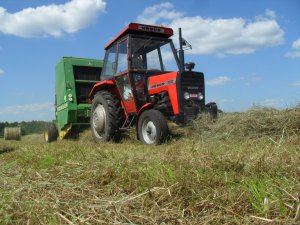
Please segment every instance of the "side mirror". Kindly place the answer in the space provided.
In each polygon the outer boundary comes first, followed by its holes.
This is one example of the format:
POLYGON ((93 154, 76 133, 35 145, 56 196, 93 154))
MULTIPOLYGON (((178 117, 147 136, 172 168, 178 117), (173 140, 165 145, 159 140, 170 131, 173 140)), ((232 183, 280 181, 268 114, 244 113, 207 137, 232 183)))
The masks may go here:
POLYGON ((195 63, 191 62, 187 63, 185 63, 185 66, 186 70, 191 71, 194 69, 195 65, 195 63))

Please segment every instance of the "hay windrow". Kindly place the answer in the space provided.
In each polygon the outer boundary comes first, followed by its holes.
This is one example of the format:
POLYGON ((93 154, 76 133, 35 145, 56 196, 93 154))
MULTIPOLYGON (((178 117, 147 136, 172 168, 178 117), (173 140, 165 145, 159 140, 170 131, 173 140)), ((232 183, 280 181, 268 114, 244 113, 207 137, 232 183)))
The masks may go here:
POLYGON ((278 110, 270 108, 255 107, 243 113, 226 113, 220 114, 219 118, 217 123, 213 123, 207 115, 200 119, 192 125, 198 135, 200 133, 207 136, 215 136, 220 137, 245 139, 250 138, 273 137, 300 135, 300 108, 289 109, 283 110, 278 110))

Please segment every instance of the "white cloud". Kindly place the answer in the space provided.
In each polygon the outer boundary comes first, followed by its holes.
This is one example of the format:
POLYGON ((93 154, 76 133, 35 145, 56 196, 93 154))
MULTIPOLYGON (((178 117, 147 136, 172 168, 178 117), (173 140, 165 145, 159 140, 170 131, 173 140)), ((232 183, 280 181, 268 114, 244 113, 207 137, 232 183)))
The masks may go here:
POLYGON ((0 76, 4 74, 5 73, 4 70, 0 68, 0 76))
POLYGON ((174 6, 170 3, 168 2, 164 2, 166 3, 163 3, 145 8, 144 10, 140 16, 138 16, 137 20, 141 23, 152 24, 156 24, 161 20, 168 20, 168 21, 172 20, 177 19, 183 16, 183 14, 174 10, 174 6))
POLYGON ((269 9, 266 9, 265 13, 267 17, 268 16, 270 18, 271 18, 275 19, 277 16, 275 12, 269 9))
POLYGON ((7 106, 0 109, 0 115, 18 115, 35 112, 48 111, 54 111, 54 104, 49 102, 44 103, 36 104, 23 105, 7 106))
POLYGON ((300 56, 300 51, 293 51, 286 53, 286 55, 284 56, 291 58, 299 58, 300 56))
POLYGON ((300 86, 300 80, 298 80, 294 82, 290 85, 295 86, 300 86))
POLYGON ((228 103, 232 103, 236 101, 234 99, 230 99, 224 98, 225 99, 221 99, 216 102, 224 104, 228 103))
POLYGON ((298 39, 297 40, 293 42, 292 47, 294 49, 300 49, 300 38, 298 39))
POLYGON ((206 85, 211 86, 219 86, 224 85, 230 81, 231 79, 229 77, 225 76, 220 76, 213 79, 209 80, 206 81, 206 85))
POLYGON ((247 86, 253 85, 252 84, 262 80, 262 77, 255 74, 253 74, 249 76, 243 76, 239 77, 239 80, 244 81, 244 84, 247 86))
POLYGON ((192 54, 215 54, 221 56, 228 54, 247 54, 252 53, 258 49, 264 47, 275 46, 283 43, 284 39, 284 32, 275 19, 276 13, 268 9, 263 16, 260 16, 251 21, 241 18, 217 19, 209 18, 205 18, 198 16, 189 17, 180 12, 176 11, 171 3, 164 3, 146 8, 141 15, 137 18, 138 22, 144 22, 150 24, 157 24, 162 23, 173 28, 175 33, 180 26, 183 30, 183 36, 193 47, 193 51, 188 52, 192 54))
POLYGON ((287 52, 285 56, 287 57, 294 58, 299 58, 300 56, 300 38, 298 39, 297 40, 293 42, 292 47, 292 51, 287 52))
POLYGON ((0 32, 6 34, 24 37, 38 37, 51 36, 58 37, 66 33, 73 33, 84 28, 95 21, 98 15, 105 10, 106 3, 102 0, 72 0, 64 4, 54 4, 41 6, 34 8, 26 8, 18 12, 10 13, 4 8, 0 6, 0 32))
POLYGON ((261 104, 262 106, 271 107, 277 107, 279 106, 283 104, 281 103, 285 102, 281 99, 266 99, 262 101, 261 104))

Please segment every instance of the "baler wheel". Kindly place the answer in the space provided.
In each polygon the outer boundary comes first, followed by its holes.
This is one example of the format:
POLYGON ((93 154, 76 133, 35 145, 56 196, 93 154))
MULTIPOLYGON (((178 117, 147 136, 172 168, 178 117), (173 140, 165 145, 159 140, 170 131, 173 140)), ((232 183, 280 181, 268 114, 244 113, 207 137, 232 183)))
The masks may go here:
POLYGON ((44 137, 45 141, 49 143, 57 140, 58 136, 58 132, 55 124, 54 123, 50 123, 48 124, 47 124, 44 130, 44 137))
POLYGON ((147 110, 143 112, 142 113, 139 118, 138 123, 138 131, 137 129, 139 139, 145 144, 152 144, 157 145, 162 143, 166 138, 168 134, 168 128, 167 121, 163 114, 160 111, 151 109, 152 110, 147 110))
POLYGON ((116 99, 114 95, 107 91, 99 91, 94 97, 92 107, 90 123, 92 132, 93 139, 97 142, 100 143, 104 141, 108 141, 117 139, 119 132, 119 123, 118 125, 120 111, 118 105, 119 102, 116 99))

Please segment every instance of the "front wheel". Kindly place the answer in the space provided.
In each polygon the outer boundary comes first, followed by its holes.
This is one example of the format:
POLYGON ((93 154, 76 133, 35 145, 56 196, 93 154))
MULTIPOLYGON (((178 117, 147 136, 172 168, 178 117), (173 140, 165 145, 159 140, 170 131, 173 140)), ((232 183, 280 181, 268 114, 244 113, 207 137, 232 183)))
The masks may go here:
POLYGON ((160 111, 151 109, 152 110, 147 110, 143 112, 142 113, 139 118, 138 123, 138 131, 137 129, 139 139, 145 144, 152 144, 157 145, 162 143, 166 138, 168 134, 168 128, 167 121, 163 114, 160 111))
POLYGON ((101 91, 94 96, 91 113, 91 117, 90 121, 93 138, 96 142, 101 142, 108 141, 116 139, 119 129, 118 123, 119 119, 118 113, 119 111, 118 107, 117 102, 112 94, 106 91, 101 91))
POLYGON ((44 140, 49 143, 57 140, 58 136, 58 133, 55 123, 52 122, 52 123, 47 124, 44 130, 44 140))

